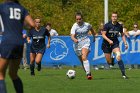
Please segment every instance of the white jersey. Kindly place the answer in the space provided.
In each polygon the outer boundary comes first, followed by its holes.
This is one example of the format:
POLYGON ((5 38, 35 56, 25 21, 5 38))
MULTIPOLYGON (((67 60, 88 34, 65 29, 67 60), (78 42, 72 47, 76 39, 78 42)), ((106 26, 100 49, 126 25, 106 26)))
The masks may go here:
POLYGON ((130 35, 134 35, 138 33, 140 33, 140 30, 135 31, 133 30, 128 32, 129 34, 130 35))
POLYGON ((75 34, 75 38, 78 40, 78 43, 74 43, 74 49, 77 55, 80 56, 81 54, 81 52, 82 48, 86 48, 90 50, 90 39, 88 38, 88 34, 89 30, 93 27, 88 23, 84 22, 82 26, 80 26, 76 23, 73 24, 75 25, 73 25, 71 30, 71 34, 75 34))
POLYGON ((56 30, 52 29, 49 31, 49 32, 51 36, 58 36, 58 34, 56 30))
POLYGON ((77 36, 74 38, 78 39, 79 42, 81 40, 87 38, 89 30, 93 27, 88 23, 84 22, 82 26, 80 26, 76 23, 75 22, 71 29, 71 34, 75 34, 77 36))

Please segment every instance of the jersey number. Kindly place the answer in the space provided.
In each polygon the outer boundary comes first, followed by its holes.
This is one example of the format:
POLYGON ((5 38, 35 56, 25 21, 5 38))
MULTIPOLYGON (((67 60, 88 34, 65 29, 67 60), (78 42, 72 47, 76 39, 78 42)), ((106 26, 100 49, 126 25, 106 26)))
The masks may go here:
POLYGON ((10 19, 14 19, 19 20, 21 19, 21 10, 18 8, 10 8, 10 19))

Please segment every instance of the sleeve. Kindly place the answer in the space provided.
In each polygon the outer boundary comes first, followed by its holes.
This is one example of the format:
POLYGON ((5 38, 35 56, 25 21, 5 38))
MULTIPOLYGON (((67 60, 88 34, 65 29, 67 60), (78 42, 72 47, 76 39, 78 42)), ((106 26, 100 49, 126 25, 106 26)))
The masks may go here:
POLYGON ((123 28, 121 24, 120 29, 120 33, 123 33, 123 28))
POLYGON ((25 17, 29 15, 28 11, 24 8, 23 11, 23 19, 25 19, 25 17))
POLYGON ((45 28, 45 34, 46 36, 50 36, 50 35, 49 31, 45 28))
POLYGON ((75 34, 76 28, 74 24, 71 29, 71 34, 75 34))
POLYGON ((27 35, 28 37, 32 37, 31 30, 30 30, 27 35))
POLYGON ((56 30, 54 30, 55 36, 58 36, 58 34, 56 30))
POLYGON ((109 25, 105 24, 103 30, 104 31, 108 32, 106 31, 108 31, 108 26, 109 25))
POLYGON ((88 29, 91 30, 92 29, 92 25, 90 24, 88 24, 88 29))

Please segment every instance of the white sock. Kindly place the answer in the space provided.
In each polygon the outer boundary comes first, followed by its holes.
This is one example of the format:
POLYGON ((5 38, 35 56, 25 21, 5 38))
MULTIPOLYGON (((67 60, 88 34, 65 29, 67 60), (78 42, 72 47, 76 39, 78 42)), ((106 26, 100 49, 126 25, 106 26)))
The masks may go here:
POLYGON ((83 65, 86 72, 86 74, 90 74, 90 65, 88 60, 84 61, 83 60, 83 65))

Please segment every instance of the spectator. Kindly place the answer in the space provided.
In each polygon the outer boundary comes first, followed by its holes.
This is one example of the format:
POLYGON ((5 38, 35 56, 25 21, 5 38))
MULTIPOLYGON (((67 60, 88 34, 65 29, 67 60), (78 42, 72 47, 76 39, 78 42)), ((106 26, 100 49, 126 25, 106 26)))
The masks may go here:
MULTIPOLYGON (((47 23, 46 26, 46 28, 49 32, 51 36, 58 36, 58 34, 56 30, 52 29, 51 24, 52 23, 47 23)), ((55 69, 61 69, 61 65, 53 65, 55 69)))
MULTIPOLYGON (((132 30, 127 33, 127 37, 134 36, 135 37, 140 35, 140 30, 138 28, 138 24, 134 24, 133 26, 133 30, 132 30)), ((133 63, 129 69, 134 69, 135 67, 135 65, 133 63)), ((138 65, 137 68, 140 68, 140 65, 138 65)))
POLYGON ((49 23, 47 23, 46 26, 46 28, 49 32, 51 36, 58 36, 58 35, 57 31, 51 28, 51 24, 49 23))
POLYGON ((23 52, 23 56, 22 60, 24 69, 26 70, 28 67, 26 54, 27 44, 26 46, 27 40, 26 42, 27 35, 27 31, 25 30, 22 31, 24 42, 23 52))
POLYGON ((101 22, 98 30, 97 35, 101 35, 101 34, 103 30, 104 24, 105 23, 101 22))

